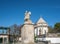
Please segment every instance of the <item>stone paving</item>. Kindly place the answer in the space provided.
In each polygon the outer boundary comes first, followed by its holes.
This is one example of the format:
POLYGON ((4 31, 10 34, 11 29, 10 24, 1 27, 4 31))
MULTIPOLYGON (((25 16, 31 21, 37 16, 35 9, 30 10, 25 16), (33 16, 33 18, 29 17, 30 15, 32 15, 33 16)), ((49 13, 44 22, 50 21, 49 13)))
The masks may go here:
POLYGON ((39 43, 34 43, 37 44, 49 44, 46 42, 37 42, 39 43))
MULTIPOLYGON (((49 44, 46 42, 36 42, 38 43, 34 43, 37 44, 49 44)), ((23 44, 20 42, 16 43, 13 44, 23 44)))
MULTIPOLYGON (((34 43, 37 44, 49 44, 46 42, 36 42, 38 43, 34 43)), ((23 44, 20 42, 16 42, 18 43, 8 43, 11 44, 23 44)), ((60 43, 50 43, 53 44, 60 44, 60 43)), ((0 44, 2 44, 1 42, 0 44)), ((5 42, 4 44, 6 44, 5 42)))

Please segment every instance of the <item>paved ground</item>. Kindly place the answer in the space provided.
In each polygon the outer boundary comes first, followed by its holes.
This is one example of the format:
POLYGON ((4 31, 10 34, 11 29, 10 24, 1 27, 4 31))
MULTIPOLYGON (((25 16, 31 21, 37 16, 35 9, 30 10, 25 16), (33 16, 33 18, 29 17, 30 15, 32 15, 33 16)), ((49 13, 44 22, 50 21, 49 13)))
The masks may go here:
MULTIPOLYGON (((34 43, 37 44, 49 44, 46 42, 36 42, 38 43, 34 43)), ((21 44, 21 42, 17 42, 19 43, 10 43, 13 44, 21 44)), ((56 44, 60 44, 60 43, 53 43, 56 44)), ((2 44, 1 42, 0 44, 2 44)), ((51 44, 52 44, 52 43, 51 42, 51 44)))
POLYGON ((37 44, 49 44, 46 42, 37 42, 39 43, 34 43, 37 44))
MULTIPOLYGON (((36 42, 38 43, 34 43, 37 44, 49 44, 46 42, 36 42)), ((19 43, 15 43, 17 44, 21 44, 20 41, 19 43)))

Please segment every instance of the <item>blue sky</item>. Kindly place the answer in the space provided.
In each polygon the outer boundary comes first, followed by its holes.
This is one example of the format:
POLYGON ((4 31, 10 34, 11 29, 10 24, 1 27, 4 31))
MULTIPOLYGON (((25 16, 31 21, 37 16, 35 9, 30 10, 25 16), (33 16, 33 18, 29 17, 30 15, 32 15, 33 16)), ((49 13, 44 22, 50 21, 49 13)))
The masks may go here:
POLYGON ((31 13, 31 19, 33 23, 36 23, 40 17, 41 16, 45 19, 48 24, 48 25, 53 26, 56 22, 60 22, 60 0, 0 0, 0 26, 6 26, 4 27, 10 26, 14 24, 15 24, 19 25, 24 23, 24 14, 26 10, 31 11, 32 15, 31 13))

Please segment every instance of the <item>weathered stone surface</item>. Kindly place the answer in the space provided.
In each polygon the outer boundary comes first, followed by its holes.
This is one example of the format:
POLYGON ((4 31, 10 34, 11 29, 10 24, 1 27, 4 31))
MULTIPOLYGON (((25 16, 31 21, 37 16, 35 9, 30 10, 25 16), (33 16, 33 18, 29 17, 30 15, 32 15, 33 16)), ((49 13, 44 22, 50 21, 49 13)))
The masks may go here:
POLYGON ((33 42, 34 42, 34 29, 33 25, 24 25, 22 28, 22 42, 26 43, 33 42))

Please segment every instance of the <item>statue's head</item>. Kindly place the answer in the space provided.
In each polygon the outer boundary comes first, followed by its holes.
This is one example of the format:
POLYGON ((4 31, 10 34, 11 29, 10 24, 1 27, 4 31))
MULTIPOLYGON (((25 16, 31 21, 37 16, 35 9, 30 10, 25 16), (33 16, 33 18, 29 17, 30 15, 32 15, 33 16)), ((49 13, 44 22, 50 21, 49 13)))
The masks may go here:
POLYGON ((26 11, 25 14, 25 15, 29 14, 27 15, 31 15, 31 12, 30 11, 26 11))

